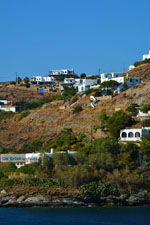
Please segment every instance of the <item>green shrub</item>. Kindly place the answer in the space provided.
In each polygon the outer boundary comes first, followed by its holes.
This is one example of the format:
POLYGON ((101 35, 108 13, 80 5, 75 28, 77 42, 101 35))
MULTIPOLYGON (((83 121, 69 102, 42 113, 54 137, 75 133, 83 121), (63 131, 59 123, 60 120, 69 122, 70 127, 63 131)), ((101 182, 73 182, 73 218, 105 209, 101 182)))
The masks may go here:
POLYGON ((20 149, 20 153, 23 153, 36 152, 41 149, 43 145, 43 141, 41 140, 32 140, 30 143, 26 144, 20 149))
POLYGON ((77 92, 75 88, 73 87, 66 87, 68 86, 64 87, 64 89, 62 95, 63 99, 66 100, 71 98, 76 95, 76 91, 77 92))
POLYGON ((29 111, 24 111, 22 112, 21 113, 19 119, 19 121, 28 116, 30 113, 29 111))
POLYGON ((81 105, 78 105, 74 107, 73 112, 75 114, 80 113, 83 109, 81 105))
POLYGON ((54 101, 58 100, 62 100, 63 99, 61 95, 58 94, 53 96, 48 97, 44 97, 37 101, 25 102, 27 101, 21 101, 15 102, 15 104, 19 109, 21 111, 27 110, 34 109, 43 105, 44 104, 54 101))
POLYGON ((109 131, 111 135, 117 138, 119 137, 120 130, 126 128, 124 127, 131 126, 133 124, 133 120, 132 117, 123 111, 121 110, 118 111, 113 113, 113 115, 107 119, 106 125, 105 125, 106 127, 109 131))
POLYGON ((8 119, 6 118, 10 118, 14 116, 14 113, 12 112, 8 112, 0 110, 0 121, 3 120, 8 119))
POLYGON ((92 198, 96 198, 98 201, 101 196, 118 195, 118 190, 116 186, 112 184, 104 182, 90 182, 90 183, 82 185, 80 188, 80 192, 83 196, 92 198))
POLYGON ((146 119, 141 122, 142 126, 145 127, 150 127, 150 118, 148 119, 146 119))
POLYGON ((0 187, 9 186, 21 185, 34 186, 41 186, 50 187, 57 186, 61 185, 59 183, 59 181, 51 179, 39 178, 29 178, 21 179, 15 178, 13 179, 8 179, 2 180, 4 181, 0 183, 0 187))
POLYGON ((142 112, 147 113, 148 113, 149 110, 150 112, 150 104, 147 104, 143 106, 141 110, 142 112))
POLYGON ((136 67, 140 65, 150 63, 150 59, 146 59, 142 61, 138 61, 134 63, 135 68, 136 67))

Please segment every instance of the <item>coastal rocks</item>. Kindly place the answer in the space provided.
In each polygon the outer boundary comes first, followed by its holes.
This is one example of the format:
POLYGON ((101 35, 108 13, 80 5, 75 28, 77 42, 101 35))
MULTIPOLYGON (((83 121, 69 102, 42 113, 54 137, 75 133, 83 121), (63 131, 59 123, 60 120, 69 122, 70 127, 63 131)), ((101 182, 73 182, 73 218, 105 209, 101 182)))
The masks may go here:
POLYGON ((149 203, 150 205, 150 199, 148 195, 147 196, 144 192, 140 192, 136 194, 133 194, 127 199, 128 205, 134 206, 135 204, 135 206, 138 205, 147 205, 149 203))
POLYGON ((64 190, 58 189, 56 190, 52 190, 46 191, 44 195, 42 190, 41 194, 40 191, 35 192, 33 191, 29 193, 23 194, 20 190, 19 194, 17 191, 8 193, 3 191, 3 189, 0 195, 0 207, 32 207, 36 206, 41 207, 85 207, 106 206, 150 206, 150 193, 140 192, 136 194, 123 194, 119 196, 115 196, 111 195, 98 198, 100 199, 95 199, 84 197, 83 197, 77 192, 68 192, 64 190))

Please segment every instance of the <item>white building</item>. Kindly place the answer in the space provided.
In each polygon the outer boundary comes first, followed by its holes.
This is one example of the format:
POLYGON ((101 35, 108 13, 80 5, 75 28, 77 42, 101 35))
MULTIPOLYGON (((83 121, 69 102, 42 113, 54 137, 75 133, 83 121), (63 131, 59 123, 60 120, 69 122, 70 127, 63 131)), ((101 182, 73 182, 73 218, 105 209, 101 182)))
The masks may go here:
POLYGON ((33 83, 38 83, 36 84, 41 83, 51 83, 52 81, 52 83, 56 81, 56 78, 52 76, 32 76, 34 77, 29 80, 33 83))
POLYGON ((149 54, 147 54, 143 55, 143 60, 148 59, 150 59, 150 52, 149 50, 149 54))
POLYGON ((149 111, 146 113, 142 112, 144 111, 139 110, 138 113, 137 117, 150 117, 150 111, 149 111))
POLYGON ((112 80, 118 81, 116 82, 120 83, 124 83, 124 77, 122 77, 120 73, 113 72, 111 73, 102 73, 101 76, 101 83, 112 80))
POLYGON ((54 70, 50 71, 50 74, 54 76, 67 75, 74 75, 74 70, 72 69, 63 69, 61 70, 54 70))
POLYGON ((131 70, 135 68, 135 66, 134 65, 130 65, 129 68, 129 70, 131 70))
POLYGON ((12 105, 12 102, 7 100, 0 100, 0 110, 8 112, 16 112, 16 107, 12 105))
POLYGON ((86 79, 75 79, 75 81, 74 88, 75 86, 78 90, 78 92, 83 92, 91 88, 93 88, 91 87, 97 84, 97 79, 88 79, 84 78, 86 79))
POLYGON ((75 78, 65 78, 64 81, 65 84, 75 84, 76 82, 75 78))
POLYGON ((74 78, 65 78, 64 81, 64 83, 70 85, 72 84, 75 89, 76 87, 78 92, 83 92, 87 90, 93 86, 97 84, 97 79, 90 79, 84 78, 86 79, 74 78))
POLYGON ((138 129, 132 128, 134 129, 124 129, 120 131, 120 141, 126 141, 124 142, 135 141, 141 141, 142 136, 145 134, 150 134, 150 127, 146 127, 144 128, 138 129))
POLYGON ((121 84, 116 88, 115 93, 119 93, 126 89, 131 87, 133 86, 141 83, 141 79, 138 77, 128 77, 128 73, 126 77, 121 75, 122 74, 116 73, 110 73, 108 74, 104 73, 102 74, 101 75, 101 83, 108 81, 114 80, 115 81, 121 84))

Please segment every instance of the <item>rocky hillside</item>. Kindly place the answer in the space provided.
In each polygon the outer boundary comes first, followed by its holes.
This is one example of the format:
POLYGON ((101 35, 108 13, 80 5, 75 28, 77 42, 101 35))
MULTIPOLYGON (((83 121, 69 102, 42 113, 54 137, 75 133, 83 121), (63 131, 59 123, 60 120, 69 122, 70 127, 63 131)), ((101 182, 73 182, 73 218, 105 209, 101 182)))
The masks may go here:
MULTIPOLYGON (((84 96, 77 101, 74 105, 82 105, 83 109, 80 113, 74 114, 73 115, 72 108, 65 108, 65 105, 70 103, 65 103, 62 101, 56 101, 46 104, 41 107, 34 110, 30 110, 30 114, 26 117, 19 121, 20 114, 18 113, 12 118, 0 121, 0 147, 7 148, 14 147, 19 149, 25 144, 32 140, 39 139, 46 141, 50 140, 57 135, 62 129, 67 128, 71 128, 75 132, 84 132, 93 137, 99 137, 103 134, 98 134, 93 132, 93 128, 95 125, 99 125, 99 115, 102 109, 106 109, 107 113, 110 114, 115 111, 119 109, 124 109, 133 102, 136 102, 141 105, 142 104, 150 103, 150 65, 142 65, 129 72, 129 75, 135 76, 139 76, 144 79, 144 83, 133 87, 123 92, 116 96, 111 99, 104 98, 99 101, 94 109, 90 105, 90 96, 84 96)), ((44 96, 34 91, 24 90, 13 88, 4 87, 0 89, 0 96, 4 95, 3 96, 11 100, 24 100, 28 101, 35 100, 44 96)))
POLYGON ((139 77, 144 81, 150 81, 150 63, 146 63, 148 64, 143 64, 139 66, 138 66, 131 70, 126 72, 126 73, 123 74, 126 75, 128 74, 128 76, 135 76, 139 77))

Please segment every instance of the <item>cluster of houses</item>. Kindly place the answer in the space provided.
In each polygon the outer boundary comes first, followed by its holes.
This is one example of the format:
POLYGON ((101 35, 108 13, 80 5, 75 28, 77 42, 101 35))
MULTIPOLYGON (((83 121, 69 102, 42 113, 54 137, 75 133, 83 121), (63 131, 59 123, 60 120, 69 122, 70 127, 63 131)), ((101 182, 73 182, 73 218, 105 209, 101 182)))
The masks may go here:
POLYGON ((49 75, 45 76, 35 76, 30 79, 30 82, 37 85, 42 87, 39 88, 37 90, 41 92, 47 92, 48 89, 44 88, 43 89, 42 85, 54 87, 58 87, 58 85, 61 92, 66 86, 69 87, 74 87, 77 91, 78 92, 84 92, 92 88, 96 88, 100 87, 100 84, 104 83, 104 82, 113 80, 117 82, 118 82, 118 84, 115 90, 115 93, 119 93, 122 91, 135 85, 141 83, 141 82, 140 78, 136 77, 128 77, 128 73, 126 77, 119 73, 114 72, 110 73, 101 73, 99 77, 95 78, 91 76, 87 76, 84 78, 78 77, 75 73, 73 69, 65 69, 63 70, 53 70, 49 75))

